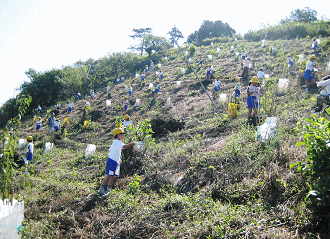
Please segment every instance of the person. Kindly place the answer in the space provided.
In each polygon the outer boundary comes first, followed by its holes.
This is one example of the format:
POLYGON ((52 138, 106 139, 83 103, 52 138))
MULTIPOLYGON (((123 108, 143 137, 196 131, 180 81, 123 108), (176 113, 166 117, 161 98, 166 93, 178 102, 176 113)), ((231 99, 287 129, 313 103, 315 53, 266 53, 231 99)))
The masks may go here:
POLYGON ((241 87, 241 79, 239 78, 236 79, 236 84, 234 88, 235 91, 234 92, 235 103, 237 103, 238 98, 240 97, 241 87))
POLYGON ((124 116, 124 120, 122 124, 122 125, 124 129, 125 130, 131 123, 132 125, 132 122, 129 117, 130 116, 126 115, 124 116))
POLYGON ((54 131, 57 132, 59 131, 61 123, 60 124, 60 120, 61 119, 57 118, 56 119, 54 122, 54 131))
POLYGON ((288 57, 288 68, 291 69, 292 69, 294 62, 293 63, 293 59, 290 54, 288 57))
POLYGON ((144 71, 141 75, 141 79, 142 81, 145 80, 146 76, 145 72, 144 71))
POLYGON ((260 80, 261 79, 265 76, 265 71, 264 73, 263 69, 260 69, 257 74, 257 76, 260 80))
POLYGON ((39 132, 41 128, 42 120, 41 116, 40 118, 39 116, 36 122, 36 131, 39 132))
POLYGON ((315 108, 315 113, 319 113, 322 109, 323 108, 323 104, 330 105, 330 75, 328 75, 322 79, 323 80, 317 83, 317 87, 322 87, 324 88, 320 91, 320 95, 317 98, 317 102, 315 108))
POLYGON ((243 61, 243 70, 242 77, 248 77, 248 71, 250 63, 250 58, 248 57, 247 56, 246 60, 243 61))
POLYGON ((199 60, 199 65, 201 66, 203 63, 204 62, 202 57, 200 57, 199 60))
POLYGON ((118 76, 115 81, 115 84, 118 84, 120 82, 120 78, 118 76))
POLYGON ((161 87, 159 82, 156 82, 155 91, 154 89, 154 94, 156 94, 160 92, 160 87, 161 87))
POLYGON ((49 134, 53 132, 53 128, 55 120, 55 114, 56 113, 52 112, 50 117, 49 117, 47 125, 48 125, 48 127, 46 133, 47 134, 49 134))
POLYGON ((129 87, 129 90, 128 93, 130 97, 132 94, 132 87, 129 87))
POLYGON ((211 65, 208 65, 207 69, 206 78, 206 79, 210 79, 211 77, 211 65))
POLYGON ((26 165, 27 163, 28 165, 28 161, 30 161, 31 162, 33 158, 33 147, 34 149, 33 141, 33 137, 31 136, 27 136, 26 141, 27 139, 28 144, 27 145, 25 157, 24 161, 26 165))
POLYGON ((91 97, 90 95, 91 99, 94 99, 95 95, 94 90, 91 90, 91 97))
POLYGON ((13 118, 10 118, 7 123, 6 127, 8 127, 9 131, 12 131, 13 129, 13 118))
POLYGON ((124 130, 121 128, 115 128, 113 131, 114 139, 109 150, 108 158, 106 164, 106 174, 102 182, 97 195, 101 195, 108 194, 113 187, 116 177, 118 177, 120 173, 121 155, 121 153, 122 149, 126 149, 135 145, 136 145, 136 142, 132 142, 127 144, 123 144, 124 134, 124 130))
POLYGON ((124 97, 123 106, 123 111, 127 111, 128 109, 129 102, 127 97, 124 97))
POLYGON ((316 39, 314 38, 312 42, 312 46, 313 52, 317 52, 319 50, 318 45, 318 43, 316 39))
POLYGON ((150 60, 150 67, 149 68, 151 73, 154 67, 154 64, 152 60, 150 60))
POLYGON ((258 112, 258 103, 260 95, 260 91, 259 80, 257 76, 253 76, 251 80, 247 89, 247 99, 248 115, 248 119, 250 119, 252 114, 252 109, 254 114, 255 118, 256 117, 258 112))
POLYGON ((244 59, 245 61, 246 55, 245 51, 242 51, 241 58, 244 62, 244 59))
POLYGON ((71 102, 69 103, 68 104, 68 110, 67 110, 70 114, 72 111, 72 109, 74 104, 71 102))
POLYGON ((305 85, 302 87, 305 87, 306 92, 309 92, 309 86, 314 83, 316 83, 312 80, 316 78, 312 74, 314 70, 314 61, 316 60, 316 56, 314 55, 312 55, 306 65, 306 68, 304 74, 305 81, 305 85))
POLYGON ((163 77, 163 72, 164 71, 160 70, 159 75, 159 79, 162 80, 164 76, 163 77))
POLYGON ((221 90, 221 85, 222 83, 219 77, 215 80, 214 94, 213 97, 215 98, 217 94, 217 92, 221 90))
POLYGON ((82 99, 80 98, 82 97, 80 92, 78 92, 77 95, 78 100, 82 99))
POLYGON ((59 101, 56 106, 56 109, 59 111, 61 107, 61 103, 59 101))
POLYGON ((38 105, 37 109, 40 114, 42 111, 42 109, 40 105, 38 105))
POLYGON ((145 65, 144 72, 147 76, 149 70, 148 65, 145 65))

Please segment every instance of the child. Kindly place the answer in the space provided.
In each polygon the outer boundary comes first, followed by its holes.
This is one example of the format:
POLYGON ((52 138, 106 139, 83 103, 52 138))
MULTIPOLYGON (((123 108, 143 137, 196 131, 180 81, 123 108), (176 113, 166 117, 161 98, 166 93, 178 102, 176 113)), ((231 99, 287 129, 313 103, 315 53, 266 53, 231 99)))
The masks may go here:
POLYGON ((312 73, 314 70, 314 61, 316 60, 316 56, 314 55, 313 54, 310 58, 310 59, 306 65, 306 69, 304 73, 305 83, 305 88, 306 92, 309 92, 309 87, 310 83, 314 83, 313 81, 314 77, 312 73))
POLYGON ((41 128, 42 120, 41 116, 40 118, 39 116, 38 119, 36 122, 36 131, 39 132, 41 128))
POLYGON ((56 109, 59 111, 61 107, 61 103, 59 101, 56 106, 56 109))
POLYGON ((46 133, 48 135, 53 132, 53 128, 55 120, 55 113, 53 112, 52 111, 51 115, 48 120, 48 127, 46 133))
POLYGON ((92 90, 91 93, 91 99, 94 99, 95 95, 94 90, 92 90))
POLYGON ((77 95, 78 100, 82 99, 80 98, 82 97, 80 92, 78 92, 77 95))
POLYGON ((145 65, 144 72, 147 76, 149 70, 148 65, 145 65))
POLYGON ((243 70, 242 77, 248 77, 248 71, 250 63, 250 59, 248 56, 247 59, 243 61, 243 70))
POLYGON ((129 87, 129 90, 128 93, 130 97, 132 94, 132 87, 129 87))
POLYGON ((253 76, 251 80, 247 89, 247 106, 249 111, 248 112, 248 116, 249 120, 251 118, 252 110, 253 108, 254 110, 254 115, 257 116, 258 107, 258 103, 260 95, 260 90, 258 77, 257 76, 253 76))
POLYGON ((293 59, 290 54, 288 57, 288 67, 290 70, 293 66, 293 59))
POLYGON ((29 164, 28 163, 29 160, 31 163, 33 156, 33 146, 34 148, 33 142, 33 138, 32 136, 28 136, 26 139, 28 143, 27 145, 26 154, 25 153, 26 158, 24 160, 25 164, 29 164))
POLYGON ((123 111, 127 111, 129 103, 128 99, 129 98, 125 97, 123 103, 123 111))
POLYGON ((160 92, 160 83, 158 82, 157 81, 154 92, 155 94, 160 92))
POLYGON ((60 124, 60 120, 61 119, 57 118, 56 119, 54 122, 54 131, 57 132, 59 131, 61 123, 60 124))
POLYGON ((160 70, 159 75, 159 79, 162 80, 163 78, 163 72, 164 71, 160 70))
POLYGON ((264 73, 263 69, 260 69, 257 74, 257 76, 260 80, 261 79, 265 76, 265 71, 264 73))
POLYGON ((145 72, 144 71, 141 75, 141 79, 142 81, 145 80, 146 76, 145 72))
POLYGON ((99 195, 103 195, 109 193, 113 186, 115 181, 116 177, 118 177, 120 173, 121 155, 121 150, 124 149, 134 146, 137 143, 133 142, 132 142, 128 144, 123 144, 124 134, 124 130, 120 128, 117 128, 113 130, 114 140, 109 150, 108 161, 107 159, 106 168, 106 175, 103 180, 101 184, 100 188, 98 192, 99 195), (105 189, 106 185, 108 187, 105 189))
POLYGON ((208 65, 207 69, 206 78, 206 79, 210 79, 211 77, 211 65, 208 65))
POLYGON ((199 65, 201 66, 203 63, 204 62, 202 57, 200 57, 199 60, 199 65))
POLYGON ((125 131, 126 127, 128 127, 131 123, 132 125, 132 120, 131 122, 128 115, 126 115, 124 116, 124 120, 122 124, 122 125, 125 131))
POLYGON ((70 114, 72 111, 72 109, 74 104, 71 102, 69 103, 68 104, 68 110, 67 110, 70 114))
POLYGON ((318 43, 316 39, 314 37, 313 41, 312 46, 313 51, 316 52, 319 50, 318 45, 318 43))
POLYGON ((241 84, 240 80, 242 79, 238 78, 236 80, 236 84, 234 88, 235 92, 234 93, 235 99, 235 103, 237 103, 237 100, 240 96, 241 88, 241 84))
POLYGON ((246 55, 245 51, 242 51, 241 59, 244 61, 246 57, 246 55))
POLYGON ((221 85, 222 83, 220 79, 218 77, 215 81, 215 84, 213 97, 215 98, 217 94, 217 92, 221 90, 221 85))
POLYGON ((330 93, 330 75, 328 75, 322 79, 323 80, 317 83, 317 87, 319 87, 324 88, 320 91, 320 95, 317 98, 317 102, 315 108, 315 113, 319 113, 322 109, 323 108, 323 104, 330 105, 330 97, 329 99, 330 93))
POLYGON ((40 105, 38 105, 37 109, 40 114, 42 111, 42 109, 40 105))

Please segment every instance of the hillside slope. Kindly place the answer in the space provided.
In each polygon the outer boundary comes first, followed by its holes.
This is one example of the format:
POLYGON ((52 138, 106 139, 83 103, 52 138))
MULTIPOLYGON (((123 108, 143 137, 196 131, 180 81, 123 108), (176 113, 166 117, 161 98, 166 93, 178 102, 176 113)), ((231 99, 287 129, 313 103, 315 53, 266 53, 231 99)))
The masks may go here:
MULTIPOLYGON (((62 102, 62 108, 58 115, 62 122, 68 117, 69 121, 65 134, 45 135, 46 126, 44 122, 41 132, 35 132, 32 118, 26 119, 18 132, 19 139, 31 134, 35 137, 35 160, 29 167, 28 186, 23 169, 15 176, 21 196, 26 201, 25 220, 22 233, 24 238, 231 238, 308 238, 327 237, 329 225, 315 224, 315 218, 304 201, 307 187, 303 175, 290 168, 290 164, 306 158, 306 148, 296 146, 302 136, 295 130, 296 123, 311 115, 316 101, 317 89, 311 89, 311 93, 306 93, 302 87, 301 74, 296 63, 294 72, 287 72, 287 54, 293 55, 297 63, 299 54, 311 55, 310 40, 306 39, 266 41, 266 44, 242 41, 197 48, 190 67, 185 63, 184 56, 178 49, 171 51, 165 60, 159 62, 164 73, 164 79, 159 81, 155 70, 143 81, 131 77, 112 86, 109 97, 106 92, 106 87, 97 90, 94 100, 87 96, 76 102, 72 113, 66 112, 66 102, 62 102), (155 140, 142 152, 135 149, 124 153, 121 175, 108 199, 95 196, 103 176, 105 164, 112 137, 111 133, 118 118, 122 119, 126 113, 122 112, 122 101, 124 96, 129 96, 124 87, 133 87, 133 94, 129 97, 130 105, 127 113, 135 124, 149 118, 153 128, 155 140), (222 80, 221 93, 232 94, 236 79, 242 72, 241 61, 236 59, 235 52, 246 51, 253 64, 249 79, 244 79, 237 118, 227 119, 227 103, 221 103, 215 96, 216 110, 194 75, 194 70, 204 83, 212 97, 214 82, 204 81, 207 64, 215 66, 215 76, 222 80), (270 142, 264 143, 256 140, 256 128, 247 124, 246 89, 250 79, 262 67, 270 77, 262 86, 263 90, 260 110, 261 124, 267 117, 274 116, 278 118, 277 133, 270 142), (276 94, 278 78, 290 79, 289 88, 282 94, 276 94), (84 153, 87 144, 96 144, 96 153, 86 160, 84 153), (161 91, 154 97, 148 85, 161 82, 161 91), (54 142, 54 148, 50 153, 44 153, 45 142, 54 142), (205 62, 201 68, 198 64, 199 57, 203 57, 205 62), (83 128, 84 120, 91 120, 88 128, 83 128), (277 49, 276 57, 269 51, 273 47, 277 49), (134 106, 136 99, 142 100, 139 107, 134 106), (90 110, 85 111, 86 101, 90 102, 90 110), (186 68, 186 74, 181 74, 180 68, 186 68), (110 106, 105 105, 108 98, 111 102, 110 106), (170 96, 171 106, 167 104, 170 96)), ((324 76, 329 53, 327 48, 316 55, 320 77, 324 76)), ((46 113, 41 113, 42 118, 47 118, 46 113)), ((330 39, 321 39, 324 43, 330 39)))

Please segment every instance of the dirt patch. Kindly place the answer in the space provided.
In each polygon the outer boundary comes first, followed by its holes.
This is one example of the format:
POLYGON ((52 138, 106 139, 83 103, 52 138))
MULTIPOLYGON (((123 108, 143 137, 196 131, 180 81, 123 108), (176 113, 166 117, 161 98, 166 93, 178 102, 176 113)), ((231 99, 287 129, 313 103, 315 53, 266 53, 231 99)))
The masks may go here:
POLYGON ((154 133, 153 132, 153 137, 155 138, 159 138, 164 136, 165 135, 170 132, 175 132, 184 129, 185 125, 185 122, 182 120, 177 120, 172 118, 168 119, 162 119, 158 118, 156 119, 152 119, 150 123, 151 123, 152 129, 154 133))

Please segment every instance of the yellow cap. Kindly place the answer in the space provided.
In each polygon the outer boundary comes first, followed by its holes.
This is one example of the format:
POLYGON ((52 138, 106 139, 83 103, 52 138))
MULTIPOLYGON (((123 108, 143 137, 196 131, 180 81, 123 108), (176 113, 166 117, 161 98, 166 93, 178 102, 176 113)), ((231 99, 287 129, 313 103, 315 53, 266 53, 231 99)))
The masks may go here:
POLYGON ((313 55, 309 58, 312 59, 316 59, 316 57, 317 56, 313 55))
POLYGON ((124 130, 121 128, 117 128, 113 130, 113 134, 114 136, 120 133, 124 133, 124 130))
POLYGON ((124 116, 124 120, 129 119, 129 117, 130 116, 126 115, 124 116))
POLYGON ((240 78, 236 78, 236 81, 240 81, 241 79, 240 78))
POLYGON ((257 76, 253 76, 250 82, 255 83, 259 83, 259 80, 257 76))
POLYGON ((26 140, 33 141, 33 137, 31 136, 27 136, 26 140))

